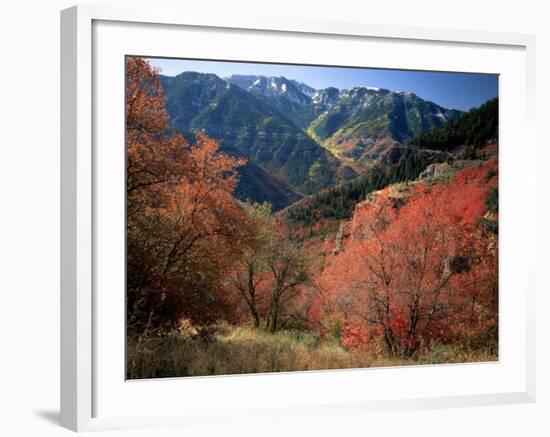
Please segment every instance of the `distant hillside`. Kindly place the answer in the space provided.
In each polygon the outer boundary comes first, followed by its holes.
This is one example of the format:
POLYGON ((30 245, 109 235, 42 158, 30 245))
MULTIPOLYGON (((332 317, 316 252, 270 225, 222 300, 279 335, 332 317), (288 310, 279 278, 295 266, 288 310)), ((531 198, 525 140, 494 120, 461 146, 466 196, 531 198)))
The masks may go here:
POLYGON ((302 129, 306 129, 312 121, 324 111, 330 108, 337 100, 339 96, 339 90, 335 88, 329 88, 321 90, 316 90, 303 83, 288 79, 284 77, 271 77, 247 75, 233 75, 225 79, 230 82, 251 93, 279 111, 282 114, 302 129))
POLYGON ((346 159, 365 163, 377 159, 390 146, 404 142, 434 127, 442 126, 446 121, 454 119, 460 115, 461 111, 444 108, 432 102, 426 101, 409 92, 394 92, 389 90, 363 86, 347 90, 339 90, 335 88, 316 90, 304 84, 282 77, 271 77, 247 75, 234 75, 227 78, 228 81, 253 94, 281 113, 299 127, 307 131, 314 140, 330 150, 336 155, 346 159))
MULTIPOLYGON (((415 168, 422 172, 420 161, 427 165, 445 155, 436 157, 433 153, 452 151, 460 144, 478 145, 495 136, 498 123, 498 101, 489 102, 478 109, 465 114, 457 110, 447 109, 408 92, 397 92, 365 86, 346 90, 331 88, 317 90, 303 83, 283 77, 272 77, 249 75, 234 75, 224 79, 212 74, 185 72, 173 77, 160 76, 167 98, 166 106, 170 115, 172 127, 188 135, 199 130, 220 141, 223 150, 235 156, 245 156, 249 162, 241 170, 237 192, 240 198, 260 202, 269 201, 275 210, 282 209, 308 195, 325 196, 321 202, 330 205, 322 215, 330 215, 329 210, 337 210, 334 217, 347 217, 356 199, 352 193, 349 199, 334 201, 332 193, 339 192, 336 197, 345 197, 359 186, 364 193, 366 185, 378 187, 378 183, 371 183, 375 173, 390 181, 402 181, 404 165, 416 158, 415 168), (346 186, 355 188, 342 192, 337 191, 346 186)), ((299 205, 307 204, 310 199, 304 199, 299 205)))
POLYGON ((374 160, 383 149, 395 144, 404 142, 420 133, 435 127, 442 126, 446 121, 454 119, 460 115, 460 111, 446 109, 432 102, 426 101, 411 93, 398 93, 383 89, 376 89, 365 87, 357 87, 347 91, 342 91, 336 104, 313 121, 308 130, 311 136, 338 155, 357 161, 374 160))
POLYGON ((272 210, 277 211, 300 200, 303 196, 297 193, 285 184, 271 175, 253 161, 249 160, 244 166, 239 169, 239 182, 236 189, 236 195, 242 200, 255 202, 259 203, 268 202, 272 205, 272 210))
POLYGON ((283 96, 294 102, 302 104, 311 104, 311 97, 315 94, 316 90, 307 85, 281 76, 275 77, 271 77, 251 75, 233 75, 225 79, 230 83, 234 84, 247 91, 271 97, 279 96, 283 96))
POLYGON ((331 188, 326 189, 295 204, 290 206, 284 213, 290 223, 301 223, 307 227, 325 219, 338 221, 350 218, 357 203, 364 200, 371 192, 379 190, 391 184, 415 179, 431 164, 446 161, 451 155, 426 150, 422 151, 410 148, 403 149, 400 159, 396 163, 389 165, 377 165, 367 171, 353 180, 331 188))
POLYGON ((462 166, 461 162, 469 162, 480 158, 484 159, 498 152, 498 97, 447 122, 438 128, 434 128, 402 144, 398 144, 388 147, 373 160, 373 165, 354 180, 326 189, 291 206, 284 211, 288 222, 310 226, 322 220, 339 221, 350 217, 357 203, 362 201, 372 192, 391 184, 413 180, 422 175, 426 175, 438 167, 432 164, 458 161, 453 165, 462 166), (468 146, 472 148, 472 154, 458 146, 468 146))
MULTIPOLYGON (((171 118, 173 127, 181 131, 192 131, 203 130, 210 136, 222 142, 222 149, 229 147, 237 150, 260 166, 282 183, 299 192, 311 193, 355 175, 350 169, 344 169, 345 165, 320 146, 291 121, 275 108, 256 96, 214 75, 186 72, 174 77, 160 77, 167 96, 167 108, 171 118)), ((254 181, 248 180, 249 192, 253 193, 254 181)), ((260 200, 258 195, 251 200, 260 200)))
POLYGON ((453 150, 460 146, 466 145, 478 148, 484 145, 488 140, 492 140, 498 138, 499 112, 499 105, 498 98, 495 98, 453 120, 440 127, 421 133, 409 141, 409 143, 425 148, 440 150, 453 150))

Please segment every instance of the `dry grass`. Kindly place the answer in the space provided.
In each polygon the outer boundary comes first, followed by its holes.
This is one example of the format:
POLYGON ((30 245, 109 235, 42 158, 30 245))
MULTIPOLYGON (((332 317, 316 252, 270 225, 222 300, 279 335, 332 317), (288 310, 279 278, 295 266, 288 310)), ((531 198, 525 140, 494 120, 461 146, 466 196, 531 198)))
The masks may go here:
POLYGON ((285 331, 272 334, 246 327, 224 327, 213 342, 205 343, 199 340, 179 335, 163 338, 149 338, 143 341, 136 351, 136 340, 128 339, 128 378, 134 379, 190 376, 223 375, 275 372, 339 369, 409 365, 495 361, 497 357, 488 353, 467 351, 457 347, 436 346, 426 355, 413 360, 395 359, 375 356, 367 351, 359 352, 348 351, 333 341, 320 341, 309 333, 285 331))

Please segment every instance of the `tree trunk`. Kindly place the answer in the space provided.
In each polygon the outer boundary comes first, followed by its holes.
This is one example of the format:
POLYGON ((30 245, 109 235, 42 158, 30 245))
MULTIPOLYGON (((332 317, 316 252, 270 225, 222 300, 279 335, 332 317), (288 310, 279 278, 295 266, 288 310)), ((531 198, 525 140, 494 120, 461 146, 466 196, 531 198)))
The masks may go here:
POLYGON ((260 324, 260 319, 258 314, 257 311, 253 311, 252 313, 254 322, 254 326, 255 328, 259 328, 260 324))

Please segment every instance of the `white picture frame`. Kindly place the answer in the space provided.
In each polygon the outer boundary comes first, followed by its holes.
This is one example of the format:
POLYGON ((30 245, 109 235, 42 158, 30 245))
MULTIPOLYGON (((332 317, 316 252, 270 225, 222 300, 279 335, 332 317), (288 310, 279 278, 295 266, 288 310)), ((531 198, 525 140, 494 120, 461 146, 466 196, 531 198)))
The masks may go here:
MULTIPOLYGON (((298 21, 272 18, 245 18, 228 20, 214 15, 195 17, 182 10, 128 10, 105 7, 77 6, 61 12, 61 392, 61 425, 76 431, 151 426, 179 425, 311 415, 363 413, 377 411, 531 402, 535 400, 534 277, 529 256, 519 253, 519 249, 534 246, 536 233, 534 206, 535 176, 532 164, 536 158, 536 146, 533 133, 535 40, 532 35, 350 23, 298 21), (192 404, 183 400, 173 407, 132 412, 130 399, 156 399, 176 396, 183 386, 180 378, 146 382, 124 381, 119 361, 108 362, 108 349, 117 355, 124 349, 120 327, 124 322, 124 312, 118 312, 125 290, 112 284, 113 297, 98 297, 98 290, 104 290, 117 273, 109 274, 102 266, 104 224, 101 202, 124 202, 115 188, 110 201, 103 186, 117 185, 116 170, 120 157, 97 152, 97 144, 118 143, 120 137, 107 138, 105 119, 120 121, 123 98, 108 118, 100 108, 105 108, 105 93, 116 99, 124 85, 119 63, 113 67, 114 82, 104 86, 102 80, 111 67, 109 59, 119 59, 121 54, 165 55, 175 49, 159 43, 168 33, 181 31, 186 35, 224 32, 224 38, 246 38, 250 34, 271 41, 281 39, 279 46, 302 39, 353 40, 354 44, 427 45, 441 51, 452 45, 462 52, 479 49, 480 70, 491 69, 491 62, 505 66, 510 59, 517 60, 502 87, 508 87, 513 78, 521 78, 516 90, 507 94, 501 109, 503 123, 515 116, 520 117, 514 127, 508 126, 502 134, 509 139, 523 138, 522 149, 525 153, 517 162, 514 187, 506 182, 510 174, 503 160, 502 187, 510 189, 501 198, 510 220, 501 253, 501 272, 510 284, 517 285, 518 295, 503 308, 509 316, 517 312, 519 331, 511 339, 520 347, 508 369, 506 356, 493 367, 477 364, 450 367, 426 366, 418 370, 406 368, 350 370, 326 372, 296 372, 292 374, 202 378, 187 378, 185 389, 189 397, 200 390, 220 400, 219 405, 213 402, 208 411, 203 407, 209 401, 196 396, 192 404), (361 385, 365 375, 376 375, 377 380, 406 381, 413 371, 418 380, 433 378, 440 382, 455 378, 455 387, 432 387, 422 392, 416 387, 394 387, 387 395, 350 392, 347 400, 345 386, 361 385), (254 405, 245 403, 245 394, 266 388, 274 390, 285 385, 310 390, 310 397, 297 394, 293 403, 285 403, 282 394, 277 402, 254 405), (244 393, 232 400, 242 404, 241 412, 221 407, 228 391, 244 393), (480 380, 479 390, 472 389, 460 376, 480 380), (522 240, 511 238, 519 223, 524 223, 522 240), (111 298, 117 299, 109 315, 104 303, 111 298), (526 208, 512 207, 513 199, 524 199, 526 208), (147 46, 138 36, 146 30, 149 36, 147 46), (106 330, 114 333, 112 344, 107 345, 106 330), (139 52, 124 45, 124 39, 131 40, 139 52), (128 410, 117 410, 117 405, 127 402, 128 410), (103 322, 111 317, 120 321, 103 322), (486 58, 490 50, 494 58, 486 58)), ((460 60, 442 56, 438 59, 400 60, 421 69, 459 68, 460 60)), ((194 47, 194 54, 201 50, 217 50, 206 45, 194 47)), ((495 66, 490 72, 503 73, 495 66)))

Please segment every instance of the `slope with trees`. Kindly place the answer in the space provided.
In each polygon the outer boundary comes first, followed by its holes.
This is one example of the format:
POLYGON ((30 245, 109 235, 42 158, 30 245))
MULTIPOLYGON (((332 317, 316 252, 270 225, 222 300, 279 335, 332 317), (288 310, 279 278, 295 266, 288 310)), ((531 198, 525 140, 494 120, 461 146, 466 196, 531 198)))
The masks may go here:
POLYGON ((498 359, 498 144, 486 142, 496 138, 496 127, 491 124, 494 102, 482 107, 453 124, 463 137, 457 144, 426 149, 412 144, 393 149, 394 155, 377 162, 365 174, 351 182, 318 193, 277 214, 269 203, 244 202, 236 190, 247 158, 230 153, 202 131, 184 135, 171 129, 166 97, 158 73, 142 58, 128 57, 126 70, 127 226, 127 377, 134 378, 185 376, 453 362, 488 361, 498 359), (303 231, 325 222, 331 224, 318 235, 303 231), (476 123, 488 123, 476 136, 476 123), (464 153, 464 144, 474 147, 474 153, 464 153))
POLYGON ((451 151, 455 150, 459 147, 465 145, 478 149, 487 143, 487 141, 494 140, 498 135, 498 124, 499 120, 498 107, 498 98, 495 98, 449 122, 440 127, 433 128, 418 135, 414 138, 410 140, 410 144, 429 149, 451 151))
POLYGON ((497 350, 498 292, 498 237, 493 230, 484 226, 484 217, 489 214, 488 201, 497 183, 497 159, 492 159, 483 164, 473 166, 458 173, 451 181, 430 187, 425 184, 416 185, 406 200, 392 198, 389 189, 383 190, 357 210, 351 223, 350 236, 343 249, 334 257, 319 278, 319 286, 323 291, 324 307, 328 318, 338 318, 343 327, 344 342, 350 347, 367 347, 392 356, 412 356, 436 343, 487 347, 495 354, 497 350))
MULTIPOLYGON (((256 96, 211 74, 185 72, 173 77, 163 76, 161 80, 167 95, 167 109, 172 120, 172 127, 183 132, 193 132, 204 130, 210 137, 220 140, 222 149, 230 148, 251 160, 286 185, 299 192, 310 193, 355 174, 351 169, 342 169, 346 166, 316 143, 282 113, 256 96)), ((251 196, 253 201, 264 200, 257 196, 251 196)), ((256 185, 250 180, 250 186, 256 185)))

